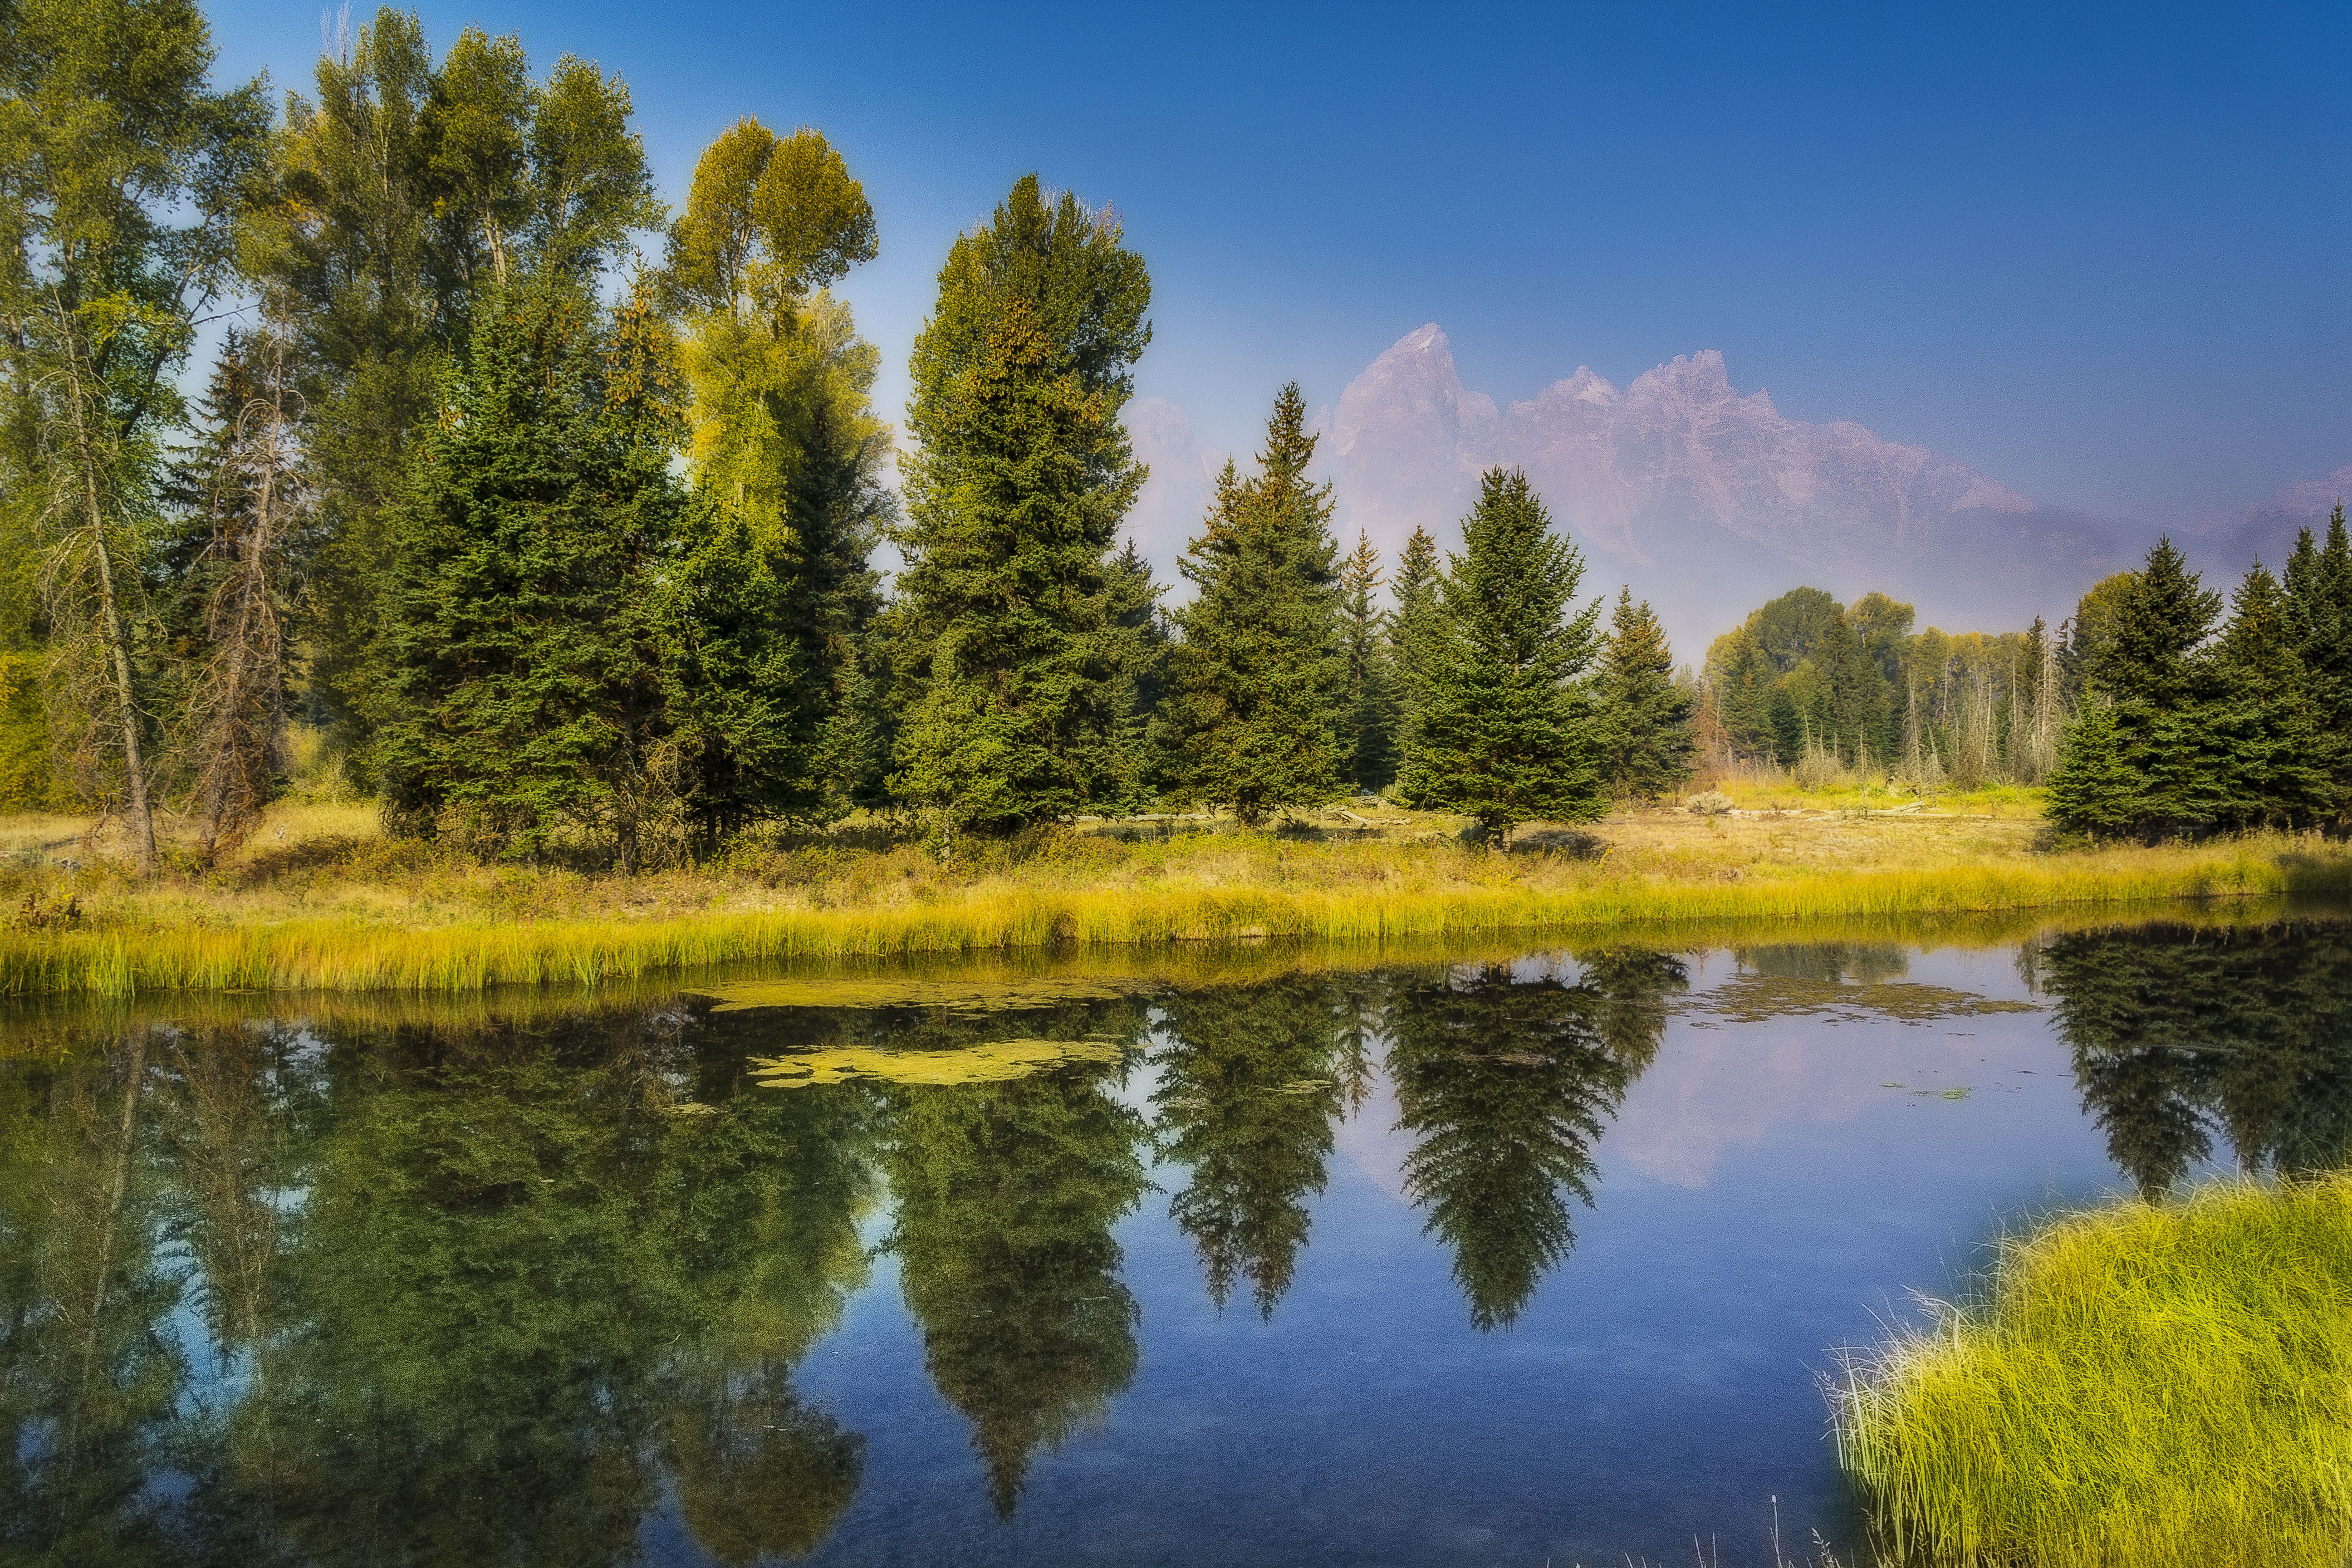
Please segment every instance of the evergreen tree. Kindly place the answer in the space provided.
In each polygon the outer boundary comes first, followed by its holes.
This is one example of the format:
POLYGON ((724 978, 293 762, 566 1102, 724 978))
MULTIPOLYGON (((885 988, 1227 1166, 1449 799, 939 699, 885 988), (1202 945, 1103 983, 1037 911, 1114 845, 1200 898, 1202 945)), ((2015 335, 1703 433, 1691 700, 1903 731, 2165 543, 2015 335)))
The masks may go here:
POLYGON ((2221 608, 2221 595, 2206 591, 2168 537, 2151 552, 2145 566, 2104 593, 2100 635, 2087 645, 2084 675, 2095 700, 2087 702, 2071 728, 2052 781, 2051 818, 2061 828, 2087 833, 2126 833, 2147 839, 2235 825, 2232 744, 2221 734, 2215 662, 2204 648, 2221 608))
POLYGON ((2143 816, 2143 783, 2127 761, 2115 706, 2095 697, 2086 700, 2063 733, 2055 765, 2048 777, 2047 812, 2051 821, 2063 829, 2094 836, 2125 835, 2137 830, 2143 816))
POLYGON ((625 84, 567 55, 534 82, 520 40, 467 28, 436 63, 416 16, 387 6, 316 68, 313 99, 289 97, 266 202, 247 228, 247 267, 289 300, 304 384, 304 436, 320 511, 305 637, 311 648, 309 705, 368 766, 373 732, 397 713, 378 638, 395 547, 389 514, 405 494, 414 452, 448 361, 466 353, 477 297, 533 277, 591 289, 661 216, 625 84))
POLYGON ((1380 559, 1367 534, 1360 532, 1359 544, 1342 564, 1340 592, 1346 679, 1342 700, 1341 746, 1347 779, 1359 793, 1375 793, 1388 786, 1395 773, 1396 687, 1387 619, 1376 607, 1375 597, 1382 581, 1380 559))
POLYGON ((2144 567, 2131 575, 2127 588, 2117 596, 2107 634, 2092 650, 2087 673, 2093 684, 2112 701, 2158 710, 2176 709, 2207 694, 2195 654, 2210 634, 2223 605, 2221 595, 2202 589, 2200 578, 2167 536, 2151 552, 2144 567))
POLYGON ((1490 839, 1528 819, 1589 820, 1606 813, 1607 796, 1589 703, 1579 685, 1596 653, 1599 601, 1576 612, 1573 603, 1585 566, 1571 542, 1551 534, 1549 516, 1523 473, 1496 468, 1484 475, 1479 503, 1465 522, 1465 549, 1439 581, 1430 637, 1421 651, 1423 694, 1405 750, 1406 792, 1416 804, 1470 815, 1490 839))
POLYGON ((2326 816, 2338 801, 2336 786, 2323 763, 2319 720, 2291 627, 2286 596, 2269 571, 2258 563, 2249 570, 2235 596, 2231 619, 2214 650, 2219 694, 2211 705, 2210 721, 2229 760, 2222 819, 2231 826, 2295 826, 2326 816))
POLYGON ((1601 653, 1594 694, 1603 748, 1603 780, 1619 795, 1652 799, 1679 788, 1691 775, 1696 740, 1693 695, 1674 682, 1672 658, 1663 628, 1647 603, 1634 604, 1628 589, 1622 589, 1601 653))
POLYGON ((906 562, 887 630, 897 718, 895 790, 957 830, 993 830, 1126 805, 1140 787, 1131 710, 1144 648, 1117 589, 1111 554, 1120 521, 1143 479, 1118 415, 1132 390, 1130 368, 1148 341, 1149 277, 1109 212, 1088 212, 1067 192, 1049 204, 1034 176, 1024 176, 988 223, 959 237, 941 273, 940 303, 915 347, 909 425, 919 445, 905 466, 908 521, 892 531, 906 562))
POLYGON ((2315 541, 2310 530, 2303 530, 2284 570, 2286 626, 2303 668, 2315 727, 2312 760, 2329 778, 2335 793, 2335 814, 2339 816, 2352 801, 2352 541, 2348 541, 2344 505, 2339 501, 2331 515, 2324 544, 2315 541))
POLYGON ((381 740, 387 816, 409 831, 434 831, 446 817, 486 853, 541 856, 567 825, 607 840, 624 869, 634 870, 655 784, 654 750, 668 730, 660 685, 667 607, 660 571, 688 528, 692 503, 668 471, 669 433, 611 368, 626 363, 625 342, 591 327, 591 303, 565 288, 527 284, 478 308, 467 365, 445 384, 445 416, 423 437, 412 487, 395 522, 399 550, 389 592, 388 682, 402 713, 381 740))
POLYGON ((1400 557, 1391 588, 1395 605, 1389 621, 1389 650, 1393 679, 1394 702, 1391 750, 1399 767, 1423 695, 1425 659, 1436 614, 1436 589, 1442 568, 1434 541, 1425 528, 1416 527, 1400 557))
POLYGON ((295 430, 297 403, 291 347, 281 321, 257 333, 229 333, 205 401, 208 437, 180 471, 185 527, 176 565, 175 660, 186 673, 175 745, 199 815, 202 848, 207 858, 242 840, 257 823, 275 789, 282 763, 290 674, 287 626, 293 607, 290 562, 299 556, 309 518, 310 489, 295 430))
POLYGON ((1337 548, 1329 529, 1330 489, 1305 477, 1317 443, 1295 382, 1278 394, 1256 475, 1242 479, 1228 462, 1202 533, 1190 542, 1179 569, 1198 586, 1193 600, 1172 613, 1181 638, 1172 650, 1161 750, 1178 798, 1230 805, 1244 824, 1254 826, 1275 809, 1322 804, 1339 792, 1351 759, 1345 749, 1348 676, 1337 548))

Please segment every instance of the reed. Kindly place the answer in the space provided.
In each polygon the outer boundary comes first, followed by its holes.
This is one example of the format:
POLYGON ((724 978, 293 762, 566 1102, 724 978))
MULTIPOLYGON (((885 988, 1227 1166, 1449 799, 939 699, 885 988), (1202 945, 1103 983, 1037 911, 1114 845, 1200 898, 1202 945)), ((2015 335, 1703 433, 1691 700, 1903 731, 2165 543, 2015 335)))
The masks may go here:
POLYGON ((1109 879, 1080 867, 1086 880, 944 887, 913 900, 887 889, 837 905, 634 917, 499 919, 471 910, 433 924, 352 911, 311 919, 115 919, 86 928, 0 930, 0 994, 123 998, 167 992, 471 992, 499 985, 593 986, 727 963, 983 952, 1050 946, 1129 946, 1276 937, 1370 950, 1405 941, 1614 931, 1661 942, 1696 923, 1889 920, 2066 909, 2112 910, 2174 902, 2352 893, 2352 861, 2341 855, 2252 845, 2003 858, 1990 863, 1723 879, 1721 874, 1572 872, 1547 885, 1496 871, 1482 880, 1227 881, 1211 886, 1109 879))
POLYGON ((2345 1562, 2352 1547, 2352 1174, 2301 1184, 2216 1184, 2173 1204, 2132 1202, 2063 1220, 2002 1247, 1983 1298, 1853 1367, 1837 1401, 1841 1457, 1872 1507, 1890 1561, 1902 1564, 2263 1568, 2345 1562))

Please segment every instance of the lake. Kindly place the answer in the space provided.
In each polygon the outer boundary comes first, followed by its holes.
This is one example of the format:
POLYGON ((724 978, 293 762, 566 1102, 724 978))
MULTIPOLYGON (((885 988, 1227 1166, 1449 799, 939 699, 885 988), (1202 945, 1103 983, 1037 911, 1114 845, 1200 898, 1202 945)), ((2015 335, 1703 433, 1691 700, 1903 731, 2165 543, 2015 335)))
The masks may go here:
POLYGON ((1851 1563, 1865 1547, 1828 1441, 1824 1387, 1839 1359, 1966 1287, 1989 1239, 2043 1211, 2223 1171, 2340 1165, 2352 1135, 2352 926, 2327 913, 2254 910, 2128 927, 1841 930, 1833 939, 1494 945, 1356 955, 1261 947, 734 974, 616 992, 425 1003, 241 998, 0 1014, 0 1560, 66 1564, 894 1563, 1540 1564, 1772 1561, 1774 1523, 1792 1560, 1821 1536, 1851 1563))

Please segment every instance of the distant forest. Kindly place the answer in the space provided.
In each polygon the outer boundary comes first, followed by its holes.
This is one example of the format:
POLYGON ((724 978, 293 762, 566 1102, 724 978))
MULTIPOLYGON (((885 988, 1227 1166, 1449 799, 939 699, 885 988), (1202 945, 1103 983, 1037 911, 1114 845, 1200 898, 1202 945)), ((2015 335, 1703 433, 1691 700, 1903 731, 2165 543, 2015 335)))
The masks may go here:
POLYGON ((391 829, 494 858, 585 858, 625 869, 703 858, 757 825, 826 826, 860 808, 896 814, 938 840, 1159 805, 1230 809, 1247 824, 1362 792, 1470 816, 1487 836, 1679 791, 1700 765, 1955 784, 2046 780, 2062 826, 2138 837, 2340 820, 2347 796, 2347 566, 2343 525, 2242 586, 2228 623, 2169 547, 2093 591, 2068 626, 1991 637, 1914 630, 1908 606, 1801 589, 1761 608, 1680 679, 1656 616, 1629 597, 1584 600, 1585 562, 1519 473, 1490 471, 1453 555, 1420 531, 1395 563, 1336 540, 1297 388, 1276 393, 1255 468, 1228 467, 1179 567, 1193 593, 1175 609, 1119 528, 1143 480, 1120 417, 1151 332, 1150 273, 1111 215, 1027 176, 950 248, 913 357, 904 447, 870 405, 878 358, 831 288, 879 252, 862 184, 822 133, 738 121, 702 153, 681 208, 657 200, 622 79, 569 55, 535 75, 520 40, 467 29, 436 56, 415 16, 386 8, 320 63, 308 94, 212 86, 206 22, 187 0, 32 0, 0 37, 0 809, 89 809, 121 817, 150 866, 159 809, 185 814, 203 859, 237 843, 299 773, 373 795, 391 829), (218 345, 195 396, 181 382, 204 342, 218 345), (903 564, 886 587, 873 559, 886 540, 903 564))

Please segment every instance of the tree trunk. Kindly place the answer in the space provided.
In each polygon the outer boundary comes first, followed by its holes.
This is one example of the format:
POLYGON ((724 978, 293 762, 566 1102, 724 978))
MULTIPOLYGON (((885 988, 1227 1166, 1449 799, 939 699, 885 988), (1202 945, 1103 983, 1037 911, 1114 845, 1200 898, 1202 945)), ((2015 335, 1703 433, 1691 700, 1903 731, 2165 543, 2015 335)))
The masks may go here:
POLYGON ((125 773, 127 822, 142 876, 153 873, 156 852, 140 731, 140 718, 127 630, 117 595, 100 491, 99 465, 85 401, 74 325, 58 306, 59 328, 72 384, 70 390, 88 531, 96 562, 100 591, 100 627, 113 677, 121 730, 125 773))

